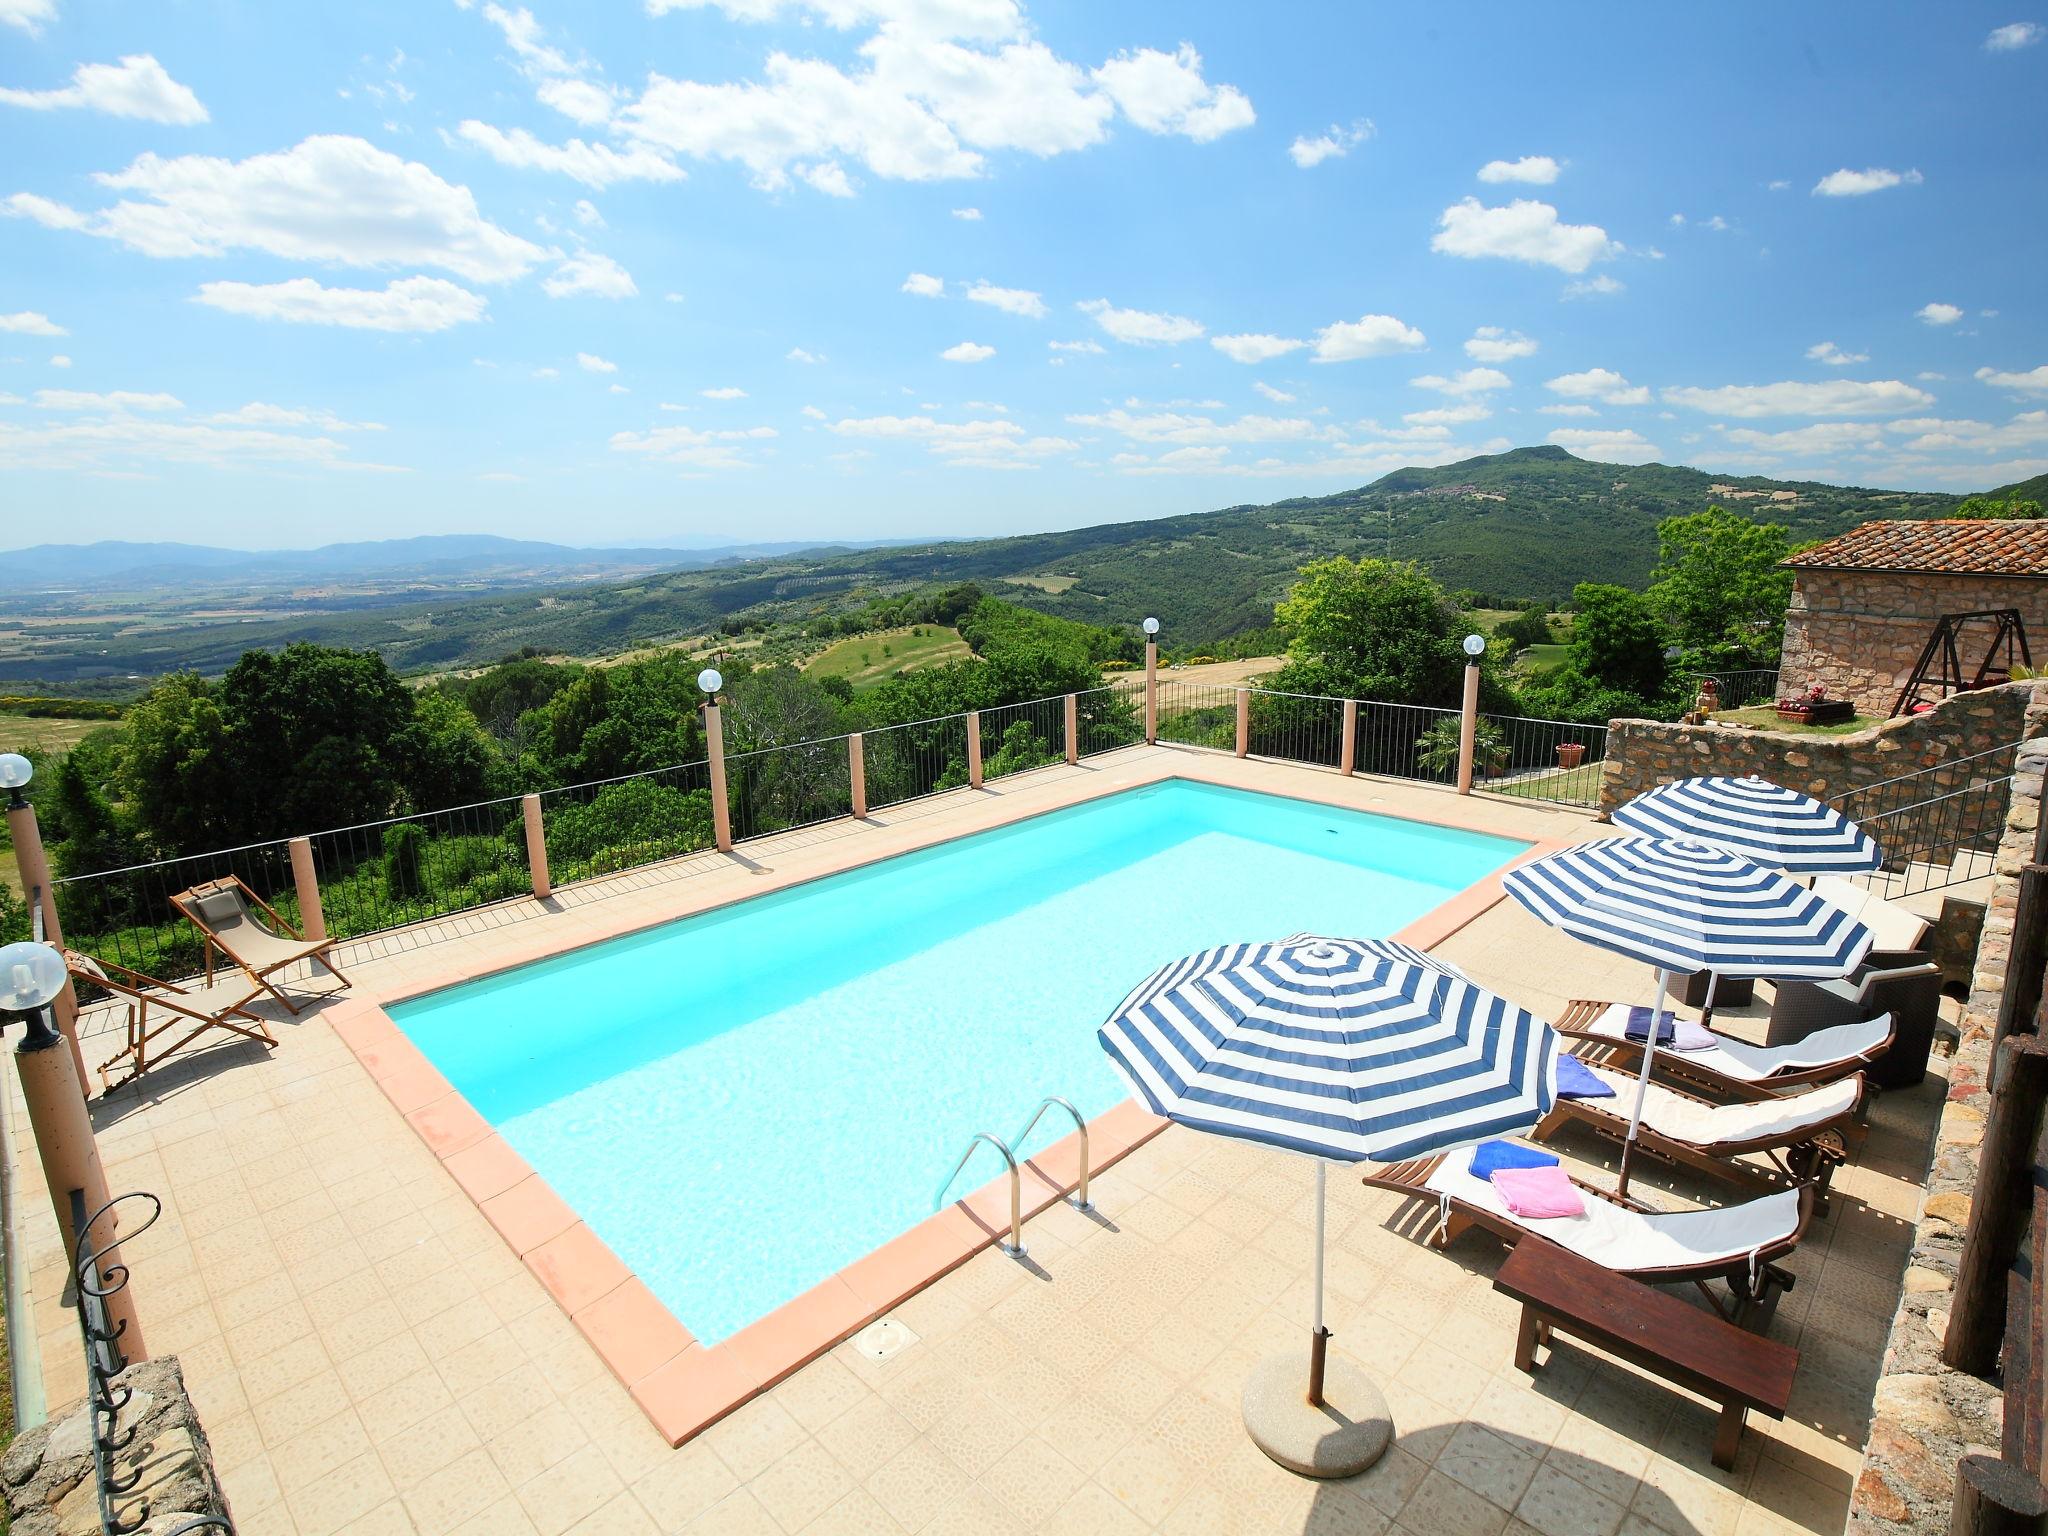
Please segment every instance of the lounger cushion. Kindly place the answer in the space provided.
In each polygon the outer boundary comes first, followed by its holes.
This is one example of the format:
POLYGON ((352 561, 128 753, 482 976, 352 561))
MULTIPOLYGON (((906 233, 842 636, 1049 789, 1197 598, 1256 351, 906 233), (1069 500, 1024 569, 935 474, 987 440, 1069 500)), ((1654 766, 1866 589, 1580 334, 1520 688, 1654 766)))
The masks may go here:
POLYGON ((1718 1272, 1792 1237, 1800 1225, 1800 1195, 1788 1189, 1730 1207, 1667 1212, 1634 1212, 1604 1199, 1588 1199, 1583 1217, 1555 1219, 1515 1217, 1488 1180, 1472 1177, 1467 1153, 1456 1150, 1446 1156, 1426 1182, 1424 1188, 1542 1236, 1591 1261, 1625 1274, 1662 1270, 1718 1272))
MULTIPOLYGON (((1643 1124, 1658 1135, 1703 1148, 1768 1141, 1787 1143, 1802 1139, 1854 1108, 1862 1089, 1857 1076, 1802 1092, 1748 1103, 1708 1104, 1651 1082, 1644 1100, 1643 1124)), ((1587 1064, 1588 1073, 1617 1092, 1618 1104, 1609 1108, 1619 1116, 1632 1104, 1638 1079, 1607 1067, 1587 1064)))
POLYGON ((214 890, 196 898, 194 905, 200 917, 209 927, 219 928, 238 921, 243 913, 243 905, 238 893, 232 890, 214 890))
POLYGON ((1503 1168, 1496 1171, 1489 1181, 1511 1212, 1525 1218, 1561 1218, 1583 1217, 1586 1202, 1560 1166, 1541 1168, 1503 1168))
POLYGON ((1515 1142, 1503 1140, 1488 1140, 1470 1151, 1470 1170, 1474 1177, 1484 1180, 1500 1169, 1523 1169, 1558 1166, 1559 1160, 1556 1155, 1515 1142))
MULTIPOLYGON (((1687 1061, 1745 1082, 1762 1083, 1779 1072, 1812 1070, 1852 1062, 1884 1042, 1893 1031, 1889 1014, 1876 1020, 1819 1030, 1798 1043, 1776 1047, 1754 1046, 1715 1032, 1715 1048, 1688 1054, 1687 1061)), ((1627 1004, 1612 1004, 1586 1027, 1586 1033, 1599 1038, 1622 1042, 1630 1009, 1627 1004)))
POLYGON ((1567 1052, 1560 1053, 1556 1059, 1556 1093, 1559 1098, 1587 1099, 1615 1096, 1616 1089, 1577 1057, 1567 1052))
POLYGON ((1818 876, 1812 884, 1814 893, 1864 924, 1873 934, 1873 948, 1882 951, 1908 952, 1920 949, 1931 927, 1926 919, 1839 876, 1818 876))

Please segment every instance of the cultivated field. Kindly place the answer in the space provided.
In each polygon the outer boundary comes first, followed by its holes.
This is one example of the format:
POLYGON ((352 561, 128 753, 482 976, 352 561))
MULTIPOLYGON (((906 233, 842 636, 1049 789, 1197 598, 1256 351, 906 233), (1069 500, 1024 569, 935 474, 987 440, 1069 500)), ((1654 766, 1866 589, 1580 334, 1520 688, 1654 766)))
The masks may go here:
POLYGON ((955 628, 934 625, 921 625, 854 636, 837 642, 804 663, 803 672, 812 677, 843 676, 857 690, 873 686, 896 673, 969 657, 973 653, 955 628))

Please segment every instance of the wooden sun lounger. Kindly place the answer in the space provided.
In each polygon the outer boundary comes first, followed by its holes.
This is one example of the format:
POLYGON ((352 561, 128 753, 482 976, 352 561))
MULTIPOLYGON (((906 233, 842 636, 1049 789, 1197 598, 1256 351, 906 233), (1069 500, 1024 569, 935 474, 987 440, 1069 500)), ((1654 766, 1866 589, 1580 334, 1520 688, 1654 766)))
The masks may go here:
POLYGON ((175 909, 206 935, 206 979, 212 983, 216 949, 295 1016, 300 1010, 270 978, 275 973, 303 960, 319 964, 346 988, 350 983, 329 958, 334 939, 308 940, 237 876, 231 875, 178 893, 170 898, 175 909))
MULTIPOLYGON (((1826 1064, 1796 1071, 1780 1072, 1755 1080, 1724 1074, 1682 1052, 1658 1049, 1654 1071, 1716 1098, 1734 1101, 1753 1101, 1777 1095, 1782 1090, 1832 1082, 1862 1071, 1889 1049, 1894 1035, 1890 1034, 1859 1053, 1826 1064)), ((1581 999, 1569 1002, 1554 1026, 1558 1033, 1588 1048, 1574 1047, 1575 1053, 1588 1061, 1632 1073, 1640 1069, 1641 1045, 1593 1031, 1591 1025, 1615 1005, 1608 1001, 1581 999)))
MULTIPOLYGON (((1646 1284, 1695 1284, 1718 1315, 1758 1332, 1767 1330, 1779 1296, 1793 1288, 1796 1277, 1775 1262, 1792 1252, 1813 1218, 1817 1196, 1811 1184, 1799 1188, 1797 1225, 1789 1235, 1756 1251, 1753 1262, 1749 1252, 1708 1263, 1615 1270, 1646 1284), (1707 1284, 1717 1279, 1727 1284, 1731 1300, 1725 1304, 1707 1284)), ((1479 1227, 1511 1248, 1525 1238, 1541 1235, 1511 1218, 1453 1197, 1446 1200, 1428 1181, 1445 1159, 1445 1153, 1381 1167, 1362 1175, 1364 1183, 1421 1201, 1446 1205, 1448 1217, 1433 1229, 1429 1242, 1443 1248, 1468 1228, 1479 1227)), ((1649 1216, 1660 1214, 1651 1207, 1573 1179, 1582 1195, 1649 1216)))
POLYGON ((185 985, 164 982, 133 969, 68 950, 63 957, 72 976, 126 1000, 126 1044, 99 1067, 104 1092, 123 1086, 215 1029, 273 1048, 277 1043, 266 1021, 247 1008, 265 989, 245 975, 185 985), (181 1029, 186 1031, 168 1044, 159 1044, 160 1037, 181 1029), (125 1063, 129 1070, 117 1079, 112 1074, 125 1063))
MULTIPOLYGON (((1637 1133, 1637 1148, 1660 1159, 1758 1191, 1814 1185, 1818 1211, 1825 1215, 1832 1175, 1864 1133, 1857 1119, 1865 1093, 1861 1074, 1854 1076, 1856 1093, 1838 1113, 1810 1121, 1793 1134, 1782 1132, 1709 1141, 1687 1140, 1665 1132, 1645 1118, 1637 1133), (1762 1154, 1767 1164, 1736 1161, 1747 1154, 1762 1154)), ((1543 1142, 1566 1124, 1576 1124, 1618 1144, 1627 1138, 1630 1103, 1627 1077, 1598 1058, 1599 1046, 1580 1043, 1573 1050, 1590 1067, 1607 1070, 1618 1091, 1614 1099, 1560 1098, 1550 1114, 1532 1130, 1531 1139, 1543 1142)), ((1656 1091, 1711 1110, 1721 1107, 1708 1097, 1666 1084, 1653 1084, 1656 1091)), ((1768 1099, 1796 1105, 1802 1096, 1764 1095, 1768 1099)))

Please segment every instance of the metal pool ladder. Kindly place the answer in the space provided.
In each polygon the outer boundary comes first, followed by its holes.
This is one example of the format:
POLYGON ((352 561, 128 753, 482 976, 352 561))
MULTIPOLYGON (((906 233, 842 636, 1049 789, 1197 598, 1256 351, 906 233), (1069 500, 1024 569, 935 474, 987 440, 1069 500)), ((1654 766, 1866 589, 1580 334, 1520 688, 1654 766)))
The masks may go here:
MULTIPOLYGON (((982 1131, 971 1137, 956 1163, 934 1193, 934 1210, 942 1208, 949 1187, 965 1166, 978 1144, 987 1143, 1004 1159, 1009 1180, 1010 1210, 1010 1240, 997 1244, 1007 1257, 1020 1258, 1026 1255, 1021 1228, 1021 1172, 1009 1143, 990 1132, 982 1131)), ((1050 1096, 1042 1100, 1021 1131, 1010 1140, 1020 1147, 1047 1111, 1056 1105, 1073 1118, 1079 1138, 1079 1179, 1075 1193, 1066 1199, 1077 1211, 1092 1212, 1094 1208, 1089 1199, 1089 1135, 1086 1122, 1071 1102, 1061 1096, 1050 1096)))

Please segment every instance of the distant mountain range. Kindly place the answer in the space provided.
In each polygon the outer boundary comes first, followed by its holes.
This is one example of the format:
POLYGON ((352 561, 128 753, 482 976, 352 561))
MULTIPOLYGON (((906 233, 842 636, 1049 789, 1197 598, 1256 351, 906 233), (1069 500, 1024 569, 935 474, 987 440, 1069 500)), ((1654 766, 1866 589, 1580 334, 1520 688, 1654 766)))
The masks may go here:
POLYGON ((0 592, 41 591, 52 587, 89 586, 99 590, 183 585, 197 578, 213 584, 329 583, 350 581, 513 584, 614 575, 635 571, 695 569, 730 561, 810 551, 855 550, 898 541, 788 541, 740 544, 694 540, 667 547, 579 547, 485 535, 457 534, 331 544, 307 550, 249 551, 193 544, 104 541, 88 544, 48 544, 0 553, 0 592))
MULTIPOLYGON (((1401 469, 1353 492, 1017 537, 761 553, 560 550, 557 546, 457 539, 466 557, 537 570, 533 549, 579 560, 660 555, 662 566, 624 579, 573 571, 540 588, 525 580, 477 596, 450 589, 227 610, 213 602, 191 603, 175 620, 138 623, 134 612, 66 610, 80 622, 0 629, 0 687, 34 680, 66 687, 144 678, 178 668, 221 671, 244 650, 300 639, 379 649, 400 669, 480 666, 528 645, 550 653, 593 658, 705 634, 735 614, 788 622, 917 586, 975 581, 991 592, 1050 612, 1108 625, 1158 615, 1174 643, 1197 646, 1270 622, 1273 606, 1306 561, 1335 554, 1390 556, 1421 561, 1447 586, 1507 599, 1564 599, 1579 581, 1644 582, 1656 560, 1656 524, 1717 502, 1787 526, 1801 541, 1831 536, 1867 519, 1942 517, 1959 501, 1956 496, 1715 475, 1682 466, 1597 464, 1545 445, 1428 469, 1401 469)), ((436 559, 442 540, 411 540, 330 550, 404 552, 420 563, 436 559)), ((99 566, 69 567, 103 590, 120 585, 99 566)), ((313 551, 299 559, 366 560, 399 556, 313 551)))

